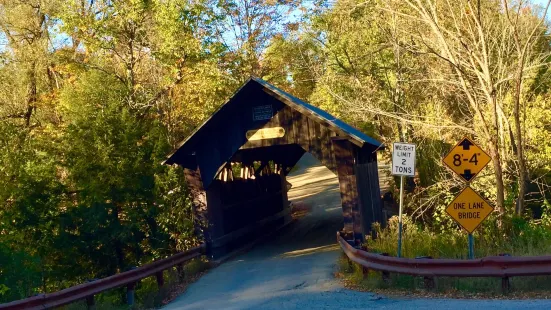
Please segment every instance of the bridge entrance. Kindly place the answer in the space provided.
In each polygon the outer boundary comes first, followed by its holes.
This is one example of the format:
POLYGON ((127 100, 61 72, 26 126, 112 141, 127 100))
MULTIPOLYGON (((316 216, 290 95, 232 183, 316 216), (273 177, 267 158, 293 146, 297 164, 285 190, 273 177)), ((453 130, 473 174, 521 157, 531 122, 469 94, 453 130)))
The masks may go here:
POLYGON ((196 228, 204 234, 211 256, 218 257, 232 251, 262 235, 284 226, 291 220, 290 207, 287 194, 290 186, 286 178, 299 159, 308 151, 338 177, 343 223, 342 231, 352 244, 359 244, 368 233, 373 222, 383 222, 376 153, 382 146, 379 142, 322 110, 312 106, 273 86, 260 79, 252 78, 235 93, 233 97, 190 135, 168 158, 165 163, 181 165, 184 169, 185 177, 193 198, 196 228))

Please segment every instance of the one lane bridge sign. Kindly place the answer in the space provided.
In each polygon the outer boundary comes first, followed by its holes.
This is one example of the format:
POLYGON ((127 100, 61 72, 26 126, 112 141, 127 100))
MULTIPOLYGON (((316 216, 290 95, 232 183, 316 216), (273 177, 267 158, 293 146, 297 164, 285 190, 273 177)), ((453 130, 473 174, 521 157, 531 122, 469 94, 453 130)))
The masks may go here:
POLYGON ((486 153, 471 140, 468 138, 464 138, 444 157, 443 162, 453 171, 461 177, 464 181, 469 182, 473 180, 478 174, 490 161, 490 156, 486 153))
POLYGON ((494 208, 483 198, 471 188, 467 186, 450 204, 446 209, 446 212, 470 234, 493 212, 494 208))

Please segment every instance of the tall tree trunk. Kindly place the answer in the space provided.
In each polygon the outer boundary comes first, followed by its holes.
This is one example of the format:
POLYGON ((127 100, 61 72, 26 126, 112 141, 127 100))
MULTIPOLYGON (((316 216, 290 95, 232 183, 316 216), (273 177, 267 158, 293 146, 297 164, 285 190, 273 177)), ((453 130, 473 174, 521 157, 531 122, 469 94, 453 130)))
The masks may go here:
POLYGON ((36 108, 37 98, 37 91, 36 68, 36 61, 33 61, 30 68, 27 73, 27 78, 28 76, 29 81, 27 93, 27 104, 25 114, 24 112, 25 125, 29 128, 32 115, 36 108))
POLYGON ((115 203, 112 209, 114 225, 114 231, 117 233, 113 241, 115 249, 115 253, 117 261, 117 272, 124 272, 126 268, 125 260, 124 255, 123 245, 119 237, 119 233, 122 229, 122 225, 121 225, 119 217, 120 209, 115 203))
POLYGON ((505 200, 505 191, 503 177, 503 172, 502 161, 500 152, 499 137, 498 107, 497 102, 496 93, 495 89, 491 89, 489 99, 492 111, 492 127, 488 126, 486 133, 488 134, 490 151, 490 157, 491 157, 495 172, 496 184, 496 203, 500 217, 498 225, 501 226, 501 218, 505 212, 504 206, 505 200))
MULTIPOLYGON (((490 148, 490 155, 495 172, 496 184, 497 197, 496 198, 496 206, 501 217, 505 213, 504 204, 505 198, 504 200, 505 195, 503 177, 503 173, 501 163, 501 157, 498 150, 500 150, 496 146, 495 141, 492 141, 489 146, 490 148)), ((497 139, 496 137, 491 139, 497 139)))
POLYGON ((516 80, 515 99, 513 113, 515 126, 516 146, 516 155, 518 163, 518 195, 516 208, 515 210, 517 215, 521 215, 523 213, 525 206, 525 200, 527 180, 527 172, 524 154, 524 146, 521 126, 520 113, 520 106, 522 86, 524 56, 523 54, 519 62, 518 70, 516 80))

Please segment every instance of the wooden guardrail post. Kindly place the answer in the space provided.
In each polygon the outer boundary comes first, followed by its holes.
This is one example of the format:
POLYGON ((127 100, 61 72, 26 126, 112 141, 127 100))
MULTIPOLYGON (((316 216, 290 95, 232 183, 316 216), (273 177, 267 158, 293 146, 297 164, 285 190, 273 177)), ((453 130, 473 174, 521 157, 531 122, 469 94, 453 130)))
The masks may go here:
POLYGON ((354 269, 354 263, 351 259, 347 257, 346 259, 347 259, 348 266, 349 270, 353 271, 354 269))
POLYGON ((164 282, 163 271, 160 271, 155 274, 156 278, 156 279, 158 286, 159 289, 163 287, 164 286, 164 282))
POLYGON ((95 310, 96 308, 94 295, 86 297, 87 309, 90 310, 95 310))
POLYGON ((178 280, 181 284, 185 278, 185 273, 183 264, 179 264, 175 267, 177 268, 178 280))
MULTIPOLYGON (((362 269, 362 273, 363 279, 367 279, 368 278, 369 270, 368 268, 362 265, 360 265, 362 269)), ((359 248, 363 251, 368 251, 368 249, 366 245, 363 245, 359 248)))
POLYGON ((135 301, 135 287, 136 283, 131 283, 127 285, 127 303, 129 306, 133 306, 135 301))
MULTIPOLYGON (((427 290, 433 290, 435 287, 435 281, 434 277, 424 276, 423 278, 424 288, 427 290)), ((416 257, 416 259, 432 259, 432 257, 430 256, 419 256, 421 257, 416 257)))
POLYGON ((506 277, 502 278, 502 293, 504 294, 508 294, 510 290, 510 284, 509 277, 506 277))
MULTIPOLYGON (((390 273, 387 271, 382 271, 382 279, 386 284, 390 284, 390 273)), ((389 256, 389 253, 382 253, 379 255, 385 256, 389 256)))
MULTIPOLYGON (((503 277, 501 283, 502 292, 503 294, 507 294, 509 293, 511 288, 510 286, 510 282, 509 277, 503 277)), ((500 253, 499 256, 506 257, 510 257, 511 255, 507 253, 500 253)))

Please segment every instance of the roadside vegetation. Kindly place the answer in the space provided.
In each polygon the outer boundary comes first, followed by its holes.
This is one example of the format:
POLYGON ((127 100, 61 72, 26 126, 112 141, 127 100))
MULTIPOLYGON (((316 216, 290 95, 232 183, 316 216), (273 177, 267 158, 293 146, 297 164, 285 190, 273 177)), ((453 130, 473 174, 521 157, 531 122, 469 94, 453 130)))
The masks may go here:
MULTIPOLYGON (((407 180, 405 256, 466 257, 466 236, 442 210, 461 189, 461 182, 440 163, 443 155, 463 136, 471 137, 491 156, 491 163, 471 186, 495 206, 495 211, 474 236, 476 256, 509 253, 515 255, 550 254, 551 114, 551 50, 547 1, 493 0, 339 0, 335 1, 207 0, 0 0, 0 303, 61 289, 118 273, 189 248, 203 241, 193 211, 181 168, 161 165, 166 155, 253 74, 335 115, 386 144, 402 140, 418 144, 417 176, 407 180)), ((378 228, 378 239, 367 242, 374 251, 395 252, 395 221, 386 228, 378 228)), ((389 161, 389 149, 381 151, 381 161, 389 161)))

